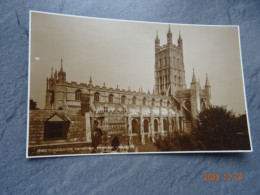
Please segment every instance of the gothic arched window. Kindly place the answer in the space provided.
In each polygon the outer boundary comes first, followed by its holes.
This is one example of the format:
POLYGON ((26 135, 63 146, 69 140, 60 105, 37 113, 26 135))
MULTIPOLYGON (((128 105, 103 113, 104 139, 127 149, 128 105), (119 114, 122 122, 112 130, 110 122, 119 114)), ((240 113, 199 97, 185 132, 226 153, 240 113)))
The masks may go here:
POLYGON ((123 95, 121 98, 121 103, 124 104, 125 102, 126 96, 123 95))
POLYGON ((94 102, 99 102, 99 93, 97 91, 94 95, 94 102))
POLYGON ((165 118, 163 121, 163 127, 164 131, 167 131, 168 133, 169 129, 169 124, 167 120, 165 118))
POLYGON ((176 130, 175 129, 175 123, 173 118, 172 120, 172 131, 176 130))
POLYGON ((202 111, 205 110, 206 106, 205 102, 202 98, 200 103, 201 105, 201 109, 202 111))
POLYGON ((110 94, 109 97, 109 103, 113 103, 113 94, 110 94))
POLYGON ((79 88, 75 93, 75 100, 80 100, 81 98, 81 90, 79 88))
POLYGON ((154 132, 157 133, 158 131, 158 122, 155 118, 154 120, 154 132))
POLYGON ((155 100, 156 99, 152 99, 152 104, 151 102, 152 106, 154 106, 155 100))
POLYGON ((142 104, 145 105, 146 105, 146 98, 144 97, 142 101, 142 104))
POLYGON ((145 119, 143 124, 144 128, 144 133, 148 133, 149 131, 149 123, 147 119, 145 119))
POLYGON ((160 106, 163 106, 163 100, 160 100, 160 106))
POLYGON ((132 99, 132 104, 135 105, 136 103, 136 99, 135 95, 132 99))

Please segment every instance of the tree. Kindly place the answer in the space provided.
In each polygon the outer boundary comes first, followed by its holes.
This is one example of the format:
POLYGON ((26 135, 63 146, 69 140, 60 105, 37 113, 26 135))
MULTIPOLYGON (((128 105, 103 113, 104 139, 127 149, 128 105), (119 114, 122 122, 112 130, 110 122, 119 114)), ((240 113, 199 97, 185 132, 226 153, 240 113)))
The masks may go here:
POLYGON ((37 110, 40 108, 37 108, 37 102, 36 102, 32 99, 30 99, 30 110, 37 110))
POLYGON ((155 145, 159 151, 191 151, 199 149, 199 145, 197 144, 195 140, 191 134, 180 134, 179 132, 175 131, 175 132, 167 134, 166 136, 160 136, 160 135, 156 138, 155 139, 155 145))
POLYGON ((198 142, 200 142, 202 147, 203 148, 207 150, 229 150, 234 149, 235 141, 236 143, 235 136, 236 134, 235 123, 234 123, 236 118, 234 114, 230 111, 227 110, 226 107, 222 106, 212 106, 210 107, 205 109, 201 112, 199 114, 196 121, 196 127, 194 133, 194 134, 198 142))
POLYGON ((250 149, 250 143, 248 133, 247 122, 246 115, 244 114, 237 117, 234 115, 232 111, 228 110, 223 106, 212 106, 205 109, 199 113, 194 126, 191 133, 185 134, 181 134, 177 132, 174 132, 165 136, 158 136, 155 140, 155 145, 159 151, 188 151, 211 150, 246 150, 250 149))
POLYGON ((234 119, 233 124, 233 128, 234 128, 236 133, 235 134, 235 139, 233 147, 236 149, 243 150, 249 150, 250 148, 250 144, 248 127, 247 122, 247 118, 246 114, 242 114, 240 115, 234 119))
POLYGON ((232 113, 234 112, 228 110, 223 106, 212 106, 205 109, 199 113, 194 126, 190 134, 181 134, 177 132, 172 133, 165 136, 159 136, 155 141, 155 145, 159 151, 188 151, 211 150, 246 150, 250 149, 250 144, 249 140, 247 124, 246 115, 240 115, 237 117, 232 113))

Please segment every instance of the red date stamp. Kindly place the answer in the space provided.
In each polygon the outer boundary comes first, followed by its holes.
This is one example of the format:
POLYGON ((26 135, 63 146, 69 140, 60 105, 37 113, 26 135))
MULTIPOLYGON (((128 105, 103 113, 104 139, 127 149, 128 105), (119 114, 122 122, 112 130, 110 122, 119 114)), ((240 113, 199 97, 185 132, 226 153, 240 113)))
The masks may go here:
POLYGON ((242 181, 243 175, 244 174, 235 174, 235 176, 233 176, 230 174, 226 174, 223 176, 222 177, 218 174, 204 174, 204 181, 220 181, 218 180, 232 181, 234 179, 236 181, 242 181))

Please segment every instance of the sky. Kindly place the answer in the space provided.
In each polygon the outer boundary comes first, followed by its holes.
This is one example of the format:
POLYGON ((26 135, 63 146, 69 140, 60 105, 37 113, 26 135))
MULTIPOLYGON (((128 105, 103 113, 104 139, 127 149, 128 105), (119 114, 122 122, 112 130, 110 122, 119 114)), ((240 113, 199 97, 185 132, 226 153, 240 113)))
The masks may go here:
MULTIPOLYGON (((33 12, 31 13, 30 44, 30 98, 37 102, 38 107, 43 109, 45 105, 46 80, 51 74, 51 68, 60 70, 60 60, 63 59, 63 68, 67 75, 67 82, 74 81, 80 83, 88 83, 91 75, 93 84, 103 86, 103 82, 108 87, 124 89, 138 90, 142 87, 143 91, 153 91, 154 83, 154 66, 155 62, 154 45, 155 36, 157 31, 161 45, 166 44, 166 35, 168 31, 169 25, 165 23, 155 23, 114 20, 91 18, 33 12)), ((180 31, 183 41, 184 64, 186 75, 186 84, 189 89, 192 76, 193 67, 197 78, 200 82, 203 88, 205 84, 206 74, 208 74, 212 95, 211 102, 215 105, 223 105, 237 113, 245 113, 245 104, 241 65, 239 42, 238 27, 234 26, 203 26, 176 24, 170 24, 171 31, 172 31, 173 43, 177 45, 177 41, 180 31)))

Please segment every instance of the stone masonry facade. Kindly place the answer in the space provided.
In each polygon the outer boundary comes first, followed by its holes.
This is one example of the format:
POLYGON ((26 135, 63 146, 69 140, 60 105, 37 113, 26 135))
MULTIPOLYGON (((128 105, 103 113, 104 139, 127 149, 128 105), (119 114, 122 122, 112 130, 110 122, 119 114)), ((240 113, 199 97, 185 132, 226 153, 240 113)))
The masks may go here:
MULTIPOLYGON (((183 48, 183 41, 180 33, 177 41, 178 45, 174 45, 172 41, 172 33, 169 25, 167 36, 167 43, 161 46, 159 37, 157 33, 155 40, 155 57, 154 72, 155 80, 153 92, 145 92, 141 89, 135 91, 128 89, 110 88, 105 85, 101 86, 94 85, 91 76, 88 83, 82 83, 70 82, 66 80, 66 73, 63 69, 63 61, 61 60, 60 70, 54 72, 51 69, 51 75, 46 82, 46 101, 44 110, 30 112, 30 131, 29 146, 57 143, 80 142, 86 142, 91 143, 93 134, 97 130, 107 134, 112 139, 118 135, 123 136, 129 145, 142 144, 149 142, 153 142, 155 137, 159 135, 164 136, 175 131, 182 133, 189 133, 192 129, 192 125, 196 118, 196 115, 202 110, 210 105, 211 91, 208 75, 203 89, 197 80, 193 69, 192 81, 189 88, 187 88, 185 77, 185 70, 183 48), (67 133, 66 139, 52 142, 44 139, 44 122, 56 113, 67 117, 71 124, 67 133), (36 123, 40 123, 37 127, 36 123), (32 133, 37 131, 39 133, 32 133)), ((54 122, 54 119, 49 120, 54 122)))

